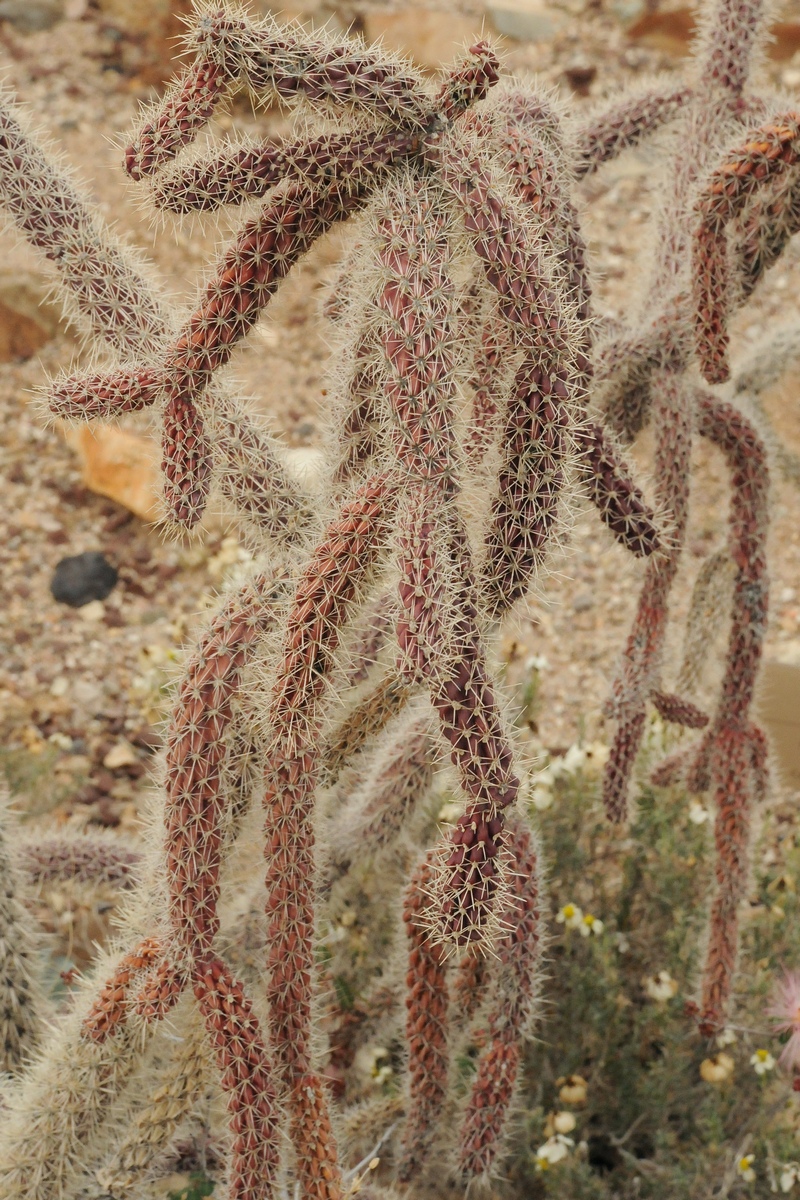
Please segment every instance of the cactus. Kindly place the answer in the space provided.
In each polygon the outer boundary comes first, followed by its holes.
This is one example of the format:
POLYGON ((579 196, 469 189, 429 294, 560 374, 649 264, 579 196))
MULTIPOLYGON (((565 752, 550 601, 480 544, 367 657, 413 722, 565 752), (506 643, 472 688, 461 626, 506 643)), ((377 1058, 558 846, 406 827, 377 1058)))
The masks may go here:
MULTIPOLYGON (((705 10, 690 83, 653 83, 579 123, 533 85, 503 82, 495 50, 480 41, 433 86, 404 61, 352 39, 256 20, 231 8, 199 7, 188 38, 193 60, 133 136, 124 163, 161 213, 201 213, 251 203, 183 322, 160 302, 141 264, 112 236, 7 99, 0 107, 0 201, 23 236, 50 262, 67 308, 92 340, 111 351, 107 363, 57 377, 46 390, 51 413, 72 421, 158 411, 167 513, 175 532, 195 527, 218 486, 259 554, 251 579, 225 595, 186 663, 172 702, 153 850, 138 859, 95 838, 51 838, 8 854, 34 882, 66 877, 116 884, 130 892, 119 938, 47 1038, 16 999, 34 992, 20 940, 24 914, 12 887, 6 917, 12 964, 6 1046, 21 1077, 0 1117, 0 1198, 78 1196, 89 1177, 116 1196, 130 1193, 194 1109, 201 1086, 220 1087, 228 1114, 227 1185, 233 1200, 264 1200, 285 1186, 318 1200, 392 1192, 346 1160, 358 1136, 339 1140, 320 1027, 334 1022, 330 1065, 342 1080, 381 1003, 390 1027, 401 1000, 392 976, 334 1020, 324 1002, 317 922, 321 904, 351 886, 366 858, 394 855, 386 892, 414 859, 401 908, 410 951, 405 978, 406 1097, 374 1105, 380 1145, 403 1117, 395 1181, 417 1187, 441 1144, 466 1188, 500 1169, 524 1041, 536 1014, 543 903, 539 841, 521 813, 524 773, 492 655, 498 624, 537 584, 573 499, 583 491, 614 539, 643 562, 643 588, 607 713, 617 722, 602 787, 609 817, 623 822, 649 711, 698 737, 652 768, 652 779, 714 792, 716 885, 698 1015, 702 1033, 715 1033, 727 1020, 738 948, 737 909, 746 889, 752 816, 766 788, 766 741, 750 715, 766 623, 767 461, 760 434, 736 404, 694 385, 695 357, 709 383, 727 378, 726 324, 795 232, 797 117, 747 90, 767 24, 759 0, 714 0, 705 10), (351 242, 325 307, 337 345, 330 424, 319 487, 305 492, 283 467, 280 451, 221 383, 221 373, 297 263, 334 226, 351 242), (645 318, 621 325, 597 320, 574 180, 655 133, 670 165, 645 318), (729 547, 722 566, 701 574, 677 689, 664 685, 670 601, 687 527, 693 436, 709 439, 728 459, 732 488, 729 547), (283 139, 192 150, 214 112, 242 87, 299 115, 283 139), (720 697, 707 713, 694 694, 703 668, 697 641, 713 580, 731 575, 731 625, 720 697), (441 760, 463 811, 435 840, 417 821, 441 760), (618 439, 653 424, 655 509, 629 471, 618 439), (264 924, 254 918, 251 801, 263 799, 264 924), (466 1100, 453 1081, 458 1039, 478 1029, 481 1055, 466 1100), (185 1040, 174 1055, 164 1051, 174 1027, 185 1040)), ((762 380, 773 368, 758 360, 741 378, 762 380)), ((358 1134, 358 1111, 341 1124, 358 1134)))

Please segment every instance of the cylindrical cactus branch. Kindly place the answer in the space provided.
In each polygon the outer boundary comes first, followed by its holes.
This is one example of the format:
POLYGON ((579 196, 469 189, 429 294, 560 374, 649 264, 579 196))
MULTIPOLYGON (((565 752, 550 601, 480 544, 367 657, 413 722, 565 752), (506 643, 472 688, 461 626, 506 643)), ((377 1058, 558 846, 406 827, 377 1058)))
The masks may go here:
POLYGON ((322 781, 329 784, 336 781, 348 761, 372 742, 381 732, 390 720, 404 708, 413 692, 407 679, 396 670, 391 670, 363 697, 331 732, 323 744, 321 767, 322 781))
POLYGON ((7 793, 2 786, 0 795, 0 1071, 11 1074, 18 1071, 37 1045, 42 1031, 41 1024, 44 1014, 44 1004, 37 961, 40 948, 33 921, 24 903, 23 875, 15 861, 12 838, 14 818, 9 806, 7 793))
POLYGON ((155 114, 125 151, 125 168, 130 176, 137 180, 154 172, 194 139, 196 135, 207 123, 220 101, 231 88, 234 81, 221 64, 209 55, 201 55, 186 69, 182 77, 174 83, 155 114))
POLYGON ((36 840, 21 839, 14 848, 13 858, 17 866, 31 884, 39 886, 55 882, 75 881, 101 885, 105 884, 125 890, 135 887, 139 878, 142 856, 140 852, 121 843, 117 837, 86 834, 75 835, 49 834, 36 840))
MULTIPOLYGON (((190 527, 201 517, 211 479, 211 449, 205 445, 205 426, 199 407, 212 374, 228 361, 237 342, 246 335, 292 265, 337 220, 341 219, 359 205, 356 196, 320 197, 299 184, 289 184, 256 218, 247 222, 221 260, 215 276, 207 286, 196 309, 172 343, 164 349, 160 367, 161 385, 167 398, 164 429, 164 462, 167 481, 166 497, 171 514, 179 525, 190 527)), ((106 376, 94 376, 77 380, 68 378, 56 386, 53 402, 80 387, 90 399, 92 410, 97 410, 97 392, 109 390, 106 376)), ((130 372, 132 387, 139 388, 139 369, 130 372)), ((113 376, 115 391, 121 386, 117 372, 113 376)), ((145 368, 149 381, 152 368, 145 368)))
POLYGON ((735 115, 741 106, 742 95, 748 83, 756 56, 763 47, 767 30, 766 25, 772 7, 764 0, 715 0, 701 11, 695 55, 697 75, 695 90, 706 102, 709 115, 714 115, 712 106, 720 94, 729 112, 735 115))
POLYGON ((403 902, 403 916, 409 947, 406 1006, 406 1035, 409 1051, 409 1080, 410 1096, 398 1172, 400 1182, 408 1183, 420 1173, 437 1132, 437 1128, 446 1097, 449 1071, 447 957, 444 946, 432 937, 425 911, 436 871, 434 852, 429 852, 412 877, 403 902))
POLYGON ((540 858, 535 837, 520 819, 515 817, 508 825, 509 889, 502 925, 505 932, 494 948, 495 960, 490 967, 487 1004, 488 1037, 477 1063, 477 1069, 459 1134, 459 1166, 462 1177, 469 1181, 489 1174, 500 1152, 517 1085, 522 1053, 522 1043, 535 1011, 542 932, 540 926, 541 895, 540 858))
POLYGON ((168 735, 166 772, 165 861, 170 887, 170 919, 175 945, 194 958, 209 951, 218 930, 219 876, 226 830, 228 797, 224 767, 226 749, 232 735, 233 707, 245 670, 265 636, 275 624, 278 608, 289 592, 285 576, 266 573, 245 585, 222 607, 189 663, 178 695, 168 735))
POLYGON ((84 1020, 82 1028, 85 1037, 99 1044, 103 1043, 118 1032, 127 1018, 132 984, 142 975, 149 972, 159 958, 163 949, 161 939, 154 937, 144 939, 130 951, 122 955, 112 974, 99 992, 84 1020))
POLYGON ((625 463, 607 430, 598 421, 578 425, 574 435, 579 454, 578 470, 586 485, 590 496, 604 523, 619 542, 637 556, 646 557, 663 550, 663 535, 641 490, 632 478, 625 463))
POLYGON ((765 274, 781 257, 789 241, 800 229, 800 181, 797 170, 790 170, 774 177, 763 191, 757 192, 731 226, 728 243, 735 249, 735 285, 739 293, 736 299, 742 302, 750 296, 765 274))
POLYGON ((492 918, 496 918, 496 894, 503 880, 504 812, 515 800, 520 786, 511 749, 488 675, 480 634, 471 613, 463 607, 470 588, 464 584, 463 565, 452 557, 452 542, 441 528, 441 497, 436 489, 422 485, 410 497, 402 514, 399 535, 401 572, 398 635, 402 661, 427 680, 433 705, 438 712, 441 729, 469 803, 442 849, 442 860, 436 881, 440 920, 445 936, 460 945, 483 937, 492 918))
POLYGON ((229 969, 219 958, 209 955, 197 962, 194 969, 194 990, 216 1060, 227 1102, 233 1141, 230 1166, 230 1200, 273 1200, 280 1157, 279 1113, 268 1053, 251 1003, 229 969))
POLYGON ((736 568, 726 548, 708 556, 702 565, 694 584, 689 612, 686 621, 681 665, 676 684, 679 694, 685 695, 698 690, 713 644, 714 631, 723 628, 726 614, 730 611, 736 568))
POLYGON ((800 149, 800 117, 790 111, 750 134, 744 143, 727 152, 723 164, 713 171, 696 202, 695 209, 697 222, 693 243, 693 269, 696 348, 702 372, 708 383, 722 383, 728 378, 727 348, 728 344, 727 324, 732 286, 728 268, 729 259, 726 230, 752 196, 776 177, 797 163, 800 149))
POLYGON ((583 178, 593 173, 603 164, 613 160, 626 150, 639 145, 642 140, 666 125, 683 110, 692 97, 692 89, 684 85, 675 86, 671 80, 667 80, 658 88, 650 84, 626 97, 611 107, 595 113, 575 130, 575 171, 578 178, 583 178))
POLYGON ((339 1197, 341 1186, 324 1089, 311 1068, 311 1013, 314 973, 314 856, 313 806, 319 759, 320 705, 342 630, 384 546, 395 485, 383 474, 364 484, 333 519, 300 578, 284 636, 282 657, 270 703, 272 735, 266 756, 265 781, 268 949, 267 958, 271 1040, 286 1088, 300 1180, 309 1196, 339 1197))
MULTIPOLYGON (((6 1093, 0 1141, 0 1195, 5 1200, 50 1200, 57 1195, 73 1195, 88 1163, 102 1151, 110 1112, 123 1094, 149 1046, 151 1032, 134 1017, 126 1019, 115 1037, 97 1041, 85 1035, 84 1022, 92 996, 84 993, 44 1036, 18 1087, 6 1093)), ((107 956, 103 971, 113 976, 113 958, 107 956)))
POLYGON ((749 836, 753 807, 762 799, 765 782, 765 737, 753 722, 750 711, 766 633, 768 594, 766 551, 769 480, 764 446, 750 422, 732 405, 704 393, 698 397, 699 431, 723 451, 731 473, 730 551, 737 568, 734 584, 731 626, 719 707, 703 748, 709 756, 709 772, 716 805, 717 893, 713 905, 700 1012, 701 1029, 713 1031, 725 1024, 738 943, 738 908, 746 893, 749 865, 749 836))
POLYGON ((648 697, 659 687, 662 653, 668 615, 668 599, 680 559, 687 518, 692 422, 690 389, 677 374, 663 372, 654 377, 654 422, 658 433, 656 447, 656 491, 661 508, 670 514, 672 522, 670 545, 663 552, 649 561, 633 627, 628 639, 622 669, 614 685, 610 708, 617 721, 617 727, 603 775, 603 800, 611 820, 620 821, 626 817, 631 775, 643 732, 648 697))
MULTIPOLYGON (((547 124, 547 136, 538 138, 522 121, 526 97, 520 92, 500 97, 504 119, 493 133, 519 195, 532 209, 541 223, 542 235, 556 255, 564 281, 564 291, 575 308, 575 320, 586 324, 574 333, 579 347, 575 365, 588 394, 592 371, 592 342, 590 318, 591 289, 585 261, 586 247, 578 227, 577 216, 562 183, 565 173, 563 135, 554 113, 547 124)), ((612 446, 609 436, 598 422, 577 421, 574 433, 579 475, 600 515, 615 537, 637 555, 648 555, 660 545, 655 519, 619 452, 612 446)), ((539 540, 544 547, 557 508, 558 492, 565 480, 559 460, 564 454, 563 438, 555 438, 551 425, 533 429, 531 441, 546 448, 540 466, 539 540), (560 441, 560 453, 553 453, 560 441)))
POLYGON ((96 1172, 96 1177, 103 1190, 115 1200, 124 1200, 138 1191, 158 1160, 168 1149, 181 1124, 190 1118, 209 1078, 207 1044, 202 1020, 197 1012, 187 1013, 179 1023, 178 1039, 156 1076, 155 1086, 149 1091, 138 1115, 113 1153, 96 1172))

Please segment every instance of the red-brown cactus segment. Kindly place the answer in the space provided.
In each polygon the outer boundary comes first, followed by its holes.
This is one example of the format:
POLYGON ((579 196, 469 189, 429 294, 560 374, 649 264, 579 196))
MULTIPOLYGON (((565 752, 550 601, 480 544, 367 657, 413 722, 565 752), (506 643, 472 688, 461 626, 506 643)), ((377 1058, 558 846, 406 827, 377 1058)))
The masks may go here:
POLYGON ((774 178, 797 164, 800 151, 800 116, 792 111, 755 130, 743 144, 729 151, 723 163, 711 174, 695 204, 697 223, 693 240, 693 294, 696 350, 704 378, 711 383, 722 383, 729 377, 727 323, 731 299, 726 228, 739 214, 748 200, 774 178))

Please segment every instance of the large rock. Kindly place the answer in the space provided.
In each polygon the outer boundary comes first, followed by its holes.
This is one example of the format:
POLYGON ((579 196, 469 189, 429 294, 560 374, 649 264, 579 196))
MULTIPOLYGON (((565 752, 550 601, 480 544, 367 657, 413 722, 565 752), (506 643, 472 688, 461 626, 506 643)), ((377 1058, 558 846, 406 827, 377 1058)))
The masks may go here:
POLYGON ((158 464, 158 450, 151 438, 111 426, 85 425, 78 428, 64 430, 66 439, 77 451, 81 459, 83 482, 93 492, 108 497, 146 521, 156 521, 160 514, 160 500, 161 486, 158 464))

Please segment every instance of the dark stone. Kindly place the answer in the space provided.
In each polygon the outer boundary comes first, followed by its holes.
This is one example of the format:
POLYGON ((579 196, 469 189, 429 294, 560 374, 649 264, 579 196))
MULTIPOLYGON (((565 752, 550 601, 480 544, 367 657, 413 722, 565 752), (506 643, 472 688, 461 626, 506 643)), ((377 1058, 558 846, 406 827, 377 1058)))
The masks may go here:
POLYGON ((64 558, 57 564, 50 586, 52 595, 56 601, 78 608, 83 606, 94 600, 104 600, 110 593, 118 581, 118 572, 100 552, 94 551, 64 558))

